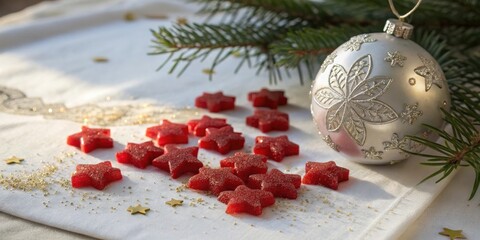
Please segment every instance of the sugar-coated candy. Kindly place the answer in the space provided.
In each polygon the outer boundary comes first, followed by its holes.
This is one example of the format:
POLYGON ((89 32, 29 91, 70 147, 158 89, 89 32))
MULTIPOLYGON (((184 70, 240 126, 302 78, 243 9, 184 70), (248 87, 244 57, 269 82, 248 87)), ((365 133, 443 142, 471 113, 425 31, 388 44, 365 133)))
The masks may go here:
POLYGON ((144 169, 151 164, 152 160, 163 154, 165 152, 161 148, 154 146, 153 142, 149 141, 138 144, 136 143, 128 143, 125 149, 117 153, 116 156, 117 161, 121 163, 130 164, 138 168, 144 169))
POLYGON ((345 168, 337 166, 334 161, 330 161, 326 162, 306 162, 305 172, 306 172, 301 182, 305 184, 317 185, 321 185, 332 189, 337 190, 340 182, 347 181, 349 178, 349 170, 345 168))
POLYGON ((207 128, 220 128, 226 126, 231 126, 227 123, 226 119, 220 118, 212 118, 208 116, 204 115, 201 119, 197 119, 191 120, 187 123, 189 132, 196 136, 201 137, 205 136, 206 132, 205 132, 207 128))
POLYGON ((199 169, 199 173, 191 177, 188 182, 187 186, 192 189, 205 191, 209 191, 213 194, 217 196, 222 192, 228 190, 233 190, 240 185, 244 185, 244 181, 234 174, 232 169, 228 168, 218 168, 216 169, 203 167, 199 169))
POLYGON ((297 199, 297 190, 301 184, 301 176, 297 174, 286 174, 277 169, 271 169, 268 173, 264 174, 254 174, 249 177, 248 186, 255 189, 260 189, 271 192, 275 197, 279 197, 293 199, 297 199))
POLYGON ((113 148, 113 140, 110 136, 110 129, 102 128, 90 128, 86 126, 82 126, 82 131, 71 135, 67 137, 67 144, 73 146, 80 148, 82 152, 88 153, 98 148, 113 148))
POLYGON ((165 149, 165 153, 163 155, 156 158, 152 161, 152 165, 162 170, 170 173, 171 177, 175 179, 186 173, 198 173, 198 169, 203 167, 203 163, 197 158, 198 152, 198 147, 193 147, 179 148, 173 145, 166 145, 164 149, 165 149))
POLYGON ((265 107, 273 109, 277 109, 278 106, 287 104, 287 99, 284 95, 284 91, 278 90, 271 90, 264 88, 257 92, 249 92, 248 95, 248 100, 251 101, 254 107, 265 107))
POLYGON ((245 139, 240 132, 234 132, 232 126, 226 126, 218 129, 214 128, 206 128, 206 135, 200 139, 199 138, 198 145, 199 147, 204 149, 213 150, 218 152, 222 154, 225 154, 233 150, 241 149, 244 147, 245 139))
POLYGON ((237 187, 234 191, 224 191, 218 196, 218 200, 223 203, 227 204, 226 213, 230 214, 245 213, 257 216, 262 214, 263 208, 273 205, 275 203, 275 199, 272 193, 270 192, 258 189, 251 189, 243 185, 237 187))
POLYGON ((156 140, 159 146, 163 146, 167 144, 181 144, 188 143, 188 128, 186 124, 174 123, 167 120, 162 120, 161 124, 147 128, 146 132, 146 136, 155 140, 156 140))
POLYGON ((219 112, 227 110, 234 109, 235 107, 235 98, 234 96, 230 96, 224 95, 222 91, 218 92, 212 93, 207 93, 205 92, 200 96, 195 99, 195 106, 201 108, 207 109, 211 112, 219 112))
POLYGON ((72 187, 76 188, 80 188, 84 187, 91 186, 99 190, 103 190, 108 184, 114 181, 122 180, 122 175, 120 169, 116 168, 113 168, 110 161, 106 161, 96 164, 80 164, 76 166, 76 170, 71 177, 71 181, 72 187))
POLYGON ((259 129, 264 133, 276 130, 279 131, 287 131, 289 128, 289 118, 288 114, 276 110, 262 109, 256 109, 253 115, 246 117, 246 125, 254 127, 259 129))
POLYGON ((234 154, 234 155, 221 160, 219 165, 222 167, 227 167, 232 168, 235 174, 241 178, 244 182, 248 182, 248 177, 253 174, 259 174, 267 172, 267 157, 262 155, 243 153, 245 152, 238 152, 234 154))
POLYGON ((253 151, 255 154, 259 154, 267 156, 268 158, 278 162, 282 161, 285 156, 298 155, 299 153, 299 145, 290 141, 286 135, 281 135, 283 136, 276 137, 260 136, 256 137, 255 142, 256 142, 253 151))

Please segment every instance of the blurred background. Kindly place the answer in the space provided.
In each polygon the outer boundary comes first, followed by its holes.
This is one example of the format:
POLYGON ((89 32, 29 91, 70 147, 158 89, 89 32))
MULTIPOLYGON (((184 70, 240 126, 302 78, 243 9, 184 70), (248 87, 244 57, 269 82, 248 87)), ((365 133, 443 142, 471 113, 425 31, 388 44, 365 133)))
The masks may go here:
POLYGON ((45 1, 46 0, 0 0, 0 17, 8 14, 14 12, 19 11, 29 6, 40 2, 45 1))

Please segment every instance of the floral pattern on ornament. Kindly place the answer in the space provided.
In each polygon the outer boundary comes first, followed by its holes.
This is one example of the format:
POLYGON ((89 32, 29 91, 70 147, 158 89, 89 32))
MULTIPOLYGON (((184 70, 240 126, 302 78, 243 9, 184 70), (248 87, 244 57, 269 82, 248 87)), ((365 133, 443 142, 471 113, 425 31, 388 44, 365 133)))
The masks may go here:
MULTIPOLYGON (((414 141, 407 137, 400 138, 398 134, 397 133, 393 133, 390 141, 385 141, 383 142, 384 150, 387 151, 399 150, 401 154, 403 154, 407 156, 409 156, 410 155, 406 152, 405 152, 401 150, 405 150, 418 153, 422 151, 426 148, 425 145, 422 144, 418 142, 414 141)), ((425 131, 421 134, 424 136, 425 131)))
POLYGON ((334 52, 332 53, 326 57, 321 66, 320 69, 321 72, 324 72, 329 65, 333 64, 334 60, 337 56, 337 54, 338 53, 334 52))
POLYGON ((365 43, 375 42, 377 40, 372 38, 371 38, 369 34, 361 34, 363 35, 358 35, 353 37, 347 42, 344 45, 345 49, 351 51, 356 51, 360 50, 361 46, 365 43))
POLYGON ((391 141, 387 141, 383 142, 384 148, 384 150, 388 151, 391 150, 397 150, 405 148, 408 145, 407 140, 406 138, 402 138, 400 139, 397 133, 393 133, 392 138, 391 136, 391 141))
POLYGON ((406 154, 408 153, 402 151, 402 149, 406 149, 409 144, 409 139, 405 138, 400 138, 397 133, 393 133, 393 134, 390 141, 384 141, 383 143, 384 149, 385 151, 389 151, 398 150, 400 153, 401 154, 408 156, 410 154, 406 154))
POLYGON ((407 58, 399 53, 400 52, 396 51, 394 52, 387 52, 387 57, 384 58, 385 61, 390 63, 391 67, 393 67, 396 65, 403 67, 404 65, 404 63, 407 58))
POLYGON ((327 110, 326 119, 327 131, 336 131, 342 126, 357 144, 363 146, 367 135, 365 122, 376 124, 383 124, 391 122, 398 118, 398 114, 388 105, 377 98, 384 94, 393 79, 385 76, 378 76, 370 77, 370 73, 372 68, 372 56, 369 54, 358 59, 352 66, 348 72, 341 65, 335 64, 331 69, 328 81, 329 86, 318 89, 314 94, 314 102, 323 108, 327 110))
POLYGON ((334 143, 330 136, 331 135, 327 135, 322 137, 323 141, 331 148, 336 151, 339 152, 338 145, 334 143))
POLYGON ((363 152, 365 158, 377 160, 381 160, 382 159, 383 151, 376 151, 374 147, 373 146, 368 149, 364 149, 360 150, 363 152))
POLYGON ((433 60, 429 58, 426 58, 420 55, 418 55, 423 64, 423 66, 418 67, 414 69, 414 72, 419 75, 425 78, 425 91, 428 92, 432 86, 434 84, 441 88, 443 87, 443 83, 442 83, 445 79, 444 75, 442 74, 441 70, 433 60))
POLYGON ((402 121, 402 123, 408 123, 411 125, 421 116, 423 115, 423 112, 417 109, 419 104, 418 102, 412 105, 406 104, 404 104, 404 111, 400 114, 402 121))

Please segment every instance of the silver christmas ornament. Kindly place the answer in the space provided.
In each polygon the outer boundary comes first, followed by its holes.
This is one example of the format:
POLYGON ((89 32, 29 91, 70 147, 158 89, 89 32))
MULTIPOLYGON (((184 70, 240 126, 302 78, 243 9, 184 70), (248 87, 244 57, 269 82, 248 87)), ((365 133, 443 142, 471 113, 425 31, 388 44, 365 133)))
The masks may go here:
POLYGON ((353 37, 326 57, 312 86, 311 95, 311 111, 318 130, 325 142, 335 150, 346 155, 351 160, 368 164, 381 164, 392 163, 409 157, 401 149, 407 149, 414 152, 423 151, 423 146, 408 140, 405 136, 412 135, 435 138, 422 124, 427 124, 437 127, 444 126, 441 108, 448 110, 450 106, 450 96, 445 76, 436 60, 425 50, 409 39, 414 27, 397 19, 388 20, 383 33, 362 34, 353 37))

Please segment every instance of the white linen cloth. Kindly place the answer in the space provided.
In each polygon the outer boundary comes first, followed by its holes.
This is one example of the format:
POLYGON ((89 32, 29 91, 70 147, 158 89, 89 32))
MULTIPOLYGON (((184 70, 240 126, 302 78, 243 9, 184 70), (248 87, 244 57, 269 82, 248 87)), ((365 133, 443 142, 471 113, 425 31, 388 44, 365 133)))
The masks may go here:
MULTIPOLYGON (((449 179, 435 185, 431 180, 418 186, 417 183, 433 169, 418 165, 420 160, 416 158, 391 166, 367 166, 349 162, 326 146, 317 134, 309 113, 308 84, 301 87, 296 79, 289 79, 271 87, 265 75, 255 76, 255 71, 244 69, 237 76, 232 73, 238 60, 232 59, 219 66, 212 82, 201 70, 209 67, 208 62, 193 64, 182 77, 154 71, 164 57, 148 57, 151 36, 149 30, 168 25, 178 17, 186 17, 194 22, 196 5, 166 1, 107 1, 95 8, 86 7, 89 1, 79 1, 75 4, 66 1, 53 4, 45 10, 29 10, 41 16, 61 15, 36 21, 26 22, 0 28, 0 85, 12 89, 18 89, 29 97, 39 97, 46 103, 64 103, 68 108, 95 103, 101 106, 152 103, 158 106, 171 106, 179 109, 193 105, 194 98, 204 92, 222 91, 237 98, 237 110, 218 114, 211 114, 199 109, 199 115, 180 111, 175 121, 197 118, 204 114, 227 118, 237 131, 243 132, 247 140, 245 150, 250 151, 255 136, 262 135, 258 130, 245 126, 244 118, 252 113, 253 109, 246 99, 246 93, 266 87, 286 90, 290 105, 279 109, 290 114, 292 129, 287 132, 276 132, 268 135, 286 135, 301 146, 300 156, 286 158, 282 163, 269 162, 269 167, 303 175, 305 162, 334 160, 351 171, 351 180, 341 185, 338 192, 321 187, 302 185, 298 200, 277 199, 276 206, 264 209, 262 217, 243 215, 231 216, 224 213, 225 206, 211 196, 188 190, 175 191, 188 177, 173 180, 166 174, 152 167, 142 170, 115 162, 114 154, 125 146, 127 142, 139 142, 148 140, 143 134, 147 125, 111 127, 116 147, 112 150, 98 150, 86 155, 65 144, 66 135, 79 131, 81 124, 67 120, 0 113, 1 159, 14 155, 27 159, 20 165, 0 165, 0 173, 6 175, 16 171, 34 171, 49 163, 57 165, 59 169, 53 177, 57 179, 68 178, 78 163, 97 163, 104 160, 111 160, 113 165, 121 169, 125 179, 109 186, 102 192, 92 189, 71 190, 52 184, 54 194, 45 196, 40 192, 26 192, 0 189, 0 211, 47 225, 95 237, 113 239, 175 238, 242 239, 260 238, 277 239, 303 238, 308 239, 396 239, 407 229, 448 183, 449 179), (138 202, 152 209, 146 216, 131 215, 125 210, 138 202), (184 206, 173 208, 164 203, 172 198, 185 199, 184 206), (141 18, 145 14, 164 14, 170 18, 164 20, 141 18), (95 56, 104 56, 110 59, 108 63, 101 64, 90 61, 95 56), (131 22, 123 21, 125 12, 131 12, 140 18, 131 22), (72 14, 62 14, 61 9, 74 9, 72 14), (65 6, 85 6, 82 8, 61 8, 65 6), (78 153, 65 158, 65 153, 78 153), (206 202, 198 203, 197 198, 201 198, 206 202), (63 163, 58 163, 58 157, 64 159, 63 163)), ((214 167, 223 156, 202 150, 198 158, 214 167)), ((468 225, 458 225, 451 228, 463 228, 469 238, 477 229, 468 225)), ((465 207, 466 191, 454 202, 465 207)), ((438 225, 430 224, 435 229, 427 238, 441 230, 438 225)), ((190 145, 195 145, 197 138, 190 137, 190 145)), ((430 210, 426 212, 435 215, 437 210, 430 210)), ((478 220, 478 214, 470 216, 478 220)), ((474 212, 479 210, 466 207, 474 212)))

